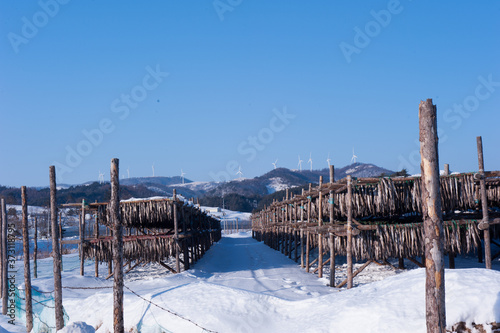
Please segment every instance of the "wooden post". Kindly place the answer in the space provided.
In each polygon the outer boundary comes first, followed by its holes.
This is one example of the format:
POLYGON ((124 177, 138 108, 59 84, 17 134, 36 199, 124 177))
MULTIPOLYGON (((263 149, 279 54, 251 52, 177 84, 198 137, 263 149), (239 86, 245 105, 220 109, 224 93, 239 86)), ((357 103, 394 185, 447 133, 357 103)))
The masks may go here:
POLYGON ((52 240, 53 271, 54 277, 54 294, 55 310, 56 330, 60 330, 64 327, 64 323, 62 299, 61 261, 61 257, 59 239, 59 229, 57 219, 58 215, 57 212, 56 189, 56 181, 55 166, 49 166, 50 182, 50 202, 51 218, 52 240))
POLYGON ((312 190, 312 185, 313 184, 309 183, 309 193, 308 200, 307 217, 307 223, 310 223, 311 221, 311 199, 310 195, 312 190))
POLYGON ((114 273, 114 283, 113 287, 114 305, 113 314, 114 312, 114 332, 124 332, 123 303, 123 227, 121 223, 120 210, 119 187, 119 160, 114 157, 111 161, 110 179, 111 177, 111 196, 109 205, 110 213, 110 222, 113 228, 113 251, 114 273))
POLYGON ((1 238, 2 256, 1 260, 2 262, 2 273, 1 271, 2 277, 1 282, 2 296, 3 294, 2 301, 2 314, 5 315, 7 314, 8 302, 8 262, 7 251, 8 247, 7 243, 8 227, 6 211, 4 198, 1 198, 0 203, 1 216, 2 230, 1 238))
POLYGON ((112 258, 109 258, 108 261, 108 276, 112 275, 113 273, 113 262, 112 258))
MULTIPOLYGON (((455 269, 455 254, 452 250, 448 251, 449 267, 451 269, 455 269)), ((449 164, 444 164, 444 176, 448 176, 450 175, 450 171, 449 164)))
POLYGON ((287 249, 288 255, 288 256, 291 260, 292 256, 292 247, 293 233, 293 229, 291 226, 287 228, 288 250, 287 249))
POLYGON ((446 332, 445 294, 444 263, 444 239, 442 215, 442 208, 440 190, 438 146, 437 123, 437 113, 436 106, 432 104, 432 98, 425 101, 421 101, 419 107, 419 131, 422 183, 422 213, 424 224, 426 283, 426 318, 427 332, 446 332))
MULTIPOLYGON (((334 194, 332 190, 330 190, 329 195, 329 205, 330 223, 333 224, 334 222, 334 194)), ((334 165, 330 165, 329 167, 330 175, 330 184, 333 184, 334 182, 334 165)))
MULTIPOLYGON (((335 263, 336 259, 335 257, 334 240, 334 236, 331 232, 329 235, 330 261, 330 287, 335 287, 335 263)), ((329 206, 330 222, 333 226, 334 222, 334 192, 330 189, 329 196, 329 206)), ((334 165, 330 165, 329 168, 330 184, 333 184, 335 182, 334 177, 334 165)))
POLYGON ((309 272, 310 260, 310 234, 308 230, 306 233, 306 268, 306 272, 309 272))
POLYGON ((3 258, 3 253, 4 253, 2 237, 3 235, 3 222, 1 214, 1 202, 0 205, 0 298, 3 298, 3 277, 4 279, 3 272, 4 265, 3 258))
POLYGON ((176 189, 173 189, 173 202, 174 200, 173 207, 174 227, 174 237, 175 249, 176 273, 180 273, 179 249, 178 238, 179 238, 178 233, 178 221, 176 193, 176 189))
POLYGON ((335 257, 334 240, 334 236, 331 232, 329 235, 330 260, 330 277, 329 286, 331 287, 335 287, 335 257))
POLYGON ((60 267, 61 273, 63 270, 63 256, 62 258, 63 252, 63 246, 62 242, 63 240, 62 223, 62 212, 60 212, 59 215, 59 235, 60 243, 59 241, 60 246, 60 250, 61 260, 60 259, 61 269, 60 267))
POLYGON ((486 187, 485 183, 484 166, 483 152, 482 137, 478 135, 477 139, 477 143, 478 159, 480 179, 480 189, 483 219, 479 225, 479 229, 483 230, 484 240, 484 248, 485 254, 484 258, 486 269, 492 269, 491 256, 491 244, 489 228, 489 217, 486 187))
POLYGON ((352 249, 352 179, 351 175, 347 175, 347 180, 347 237, 346 253, 347 261, 347 289, 352 288, 353 284, 353 272, 352 249))
POLYGON ((294 247, 294 254, 295 262, 299 261, 298 260, 298 233, 297 229, 294 229, 293 233, 294 247))
MULTIPOLYGON (((304 222, 304 203, 305 202, 301 201, 301 213, 300 222, 304 222)), ((304 196, 304 192, 305 192, 303 188, 302 187, 301 195, 304 196)))
POLYGON ((27 332, 31 332, 33 325, 32 300, 31 280, 30 263, 29 239, 28 228, 28 211, 27 207, 26 186, 21 186, 22 206, 22 222, 23 228, 22 232, 23 236, 24 269, 25 293, 25 302, 26 320, 26 324, 27 332))
MULTIPOLYGON (((182 228, 184 236, 182 243, 183 256, 184 264, 184 270, 188 270, 190 268, 189 265, 189 256, 188 241, 186 237, 187 231, 187 221, 188 217, 190 218, 191 214, 183 214, 182 223, 182 228)), ((211 237, 211 243, 213 243, 212 236, 211 237)), ((210 230, 212 230, 212 227, 210 227, 210 230)), ((198 202, 198 197, 197 200, 198 202)))
POLYGON ((80 275, 84 277, 84 255, 83 250, 85 235, 85 214, 86 216, 85 209, 85 201, 83 198, 81 206, 81 215, 79 232, 80 248, 79 246, 80 252, 80 275))
POLYGON ((36 280, 37 276, 37 256, 38 252, 37 235, 37 218, 35 215, 34 222, 34 244, 33 263, 33 269, 34 277, 36 280))
POLYGON ((304 230, 302 227, 300 230, 300 250, 301 264, 301 268, 304 268, 304 230))
POLYGON ((285 225, 288 221, 289 215, 289 205, 287 201, 289 200, 289 191, 287 187, 285 197, 285 209, 284 213, 285 213, 284 219, 284 223, 285 225))
MULTIPOLYGON (((95 226, 94 224, 95 239, 98 240, 100 235, 98 234, 100 233, 99 226, 98 215, 98 211, 96 211, 95 214, 95 226)), ((96 249, 95 256, 95 277, 99 277, 99 262, 97 259, 97 251, 98 243, 96 243, 95 246, 95 251, 96 249)))
MULTIPOLYGON (((318 233, 318 251, 319 249, 318 258, 318 277, 322 279, 323 273, 323 235, 320 233, 318 233)), ((319 176, 319 186, 318 207, 318 225, 320 228, 323 224, 322 209, 322 201, 323 201, 321 189, 323 181, 323 180, 322 176, 319 176)))
POLYGON ((404 263, 404 259, 403 257, 399 257, 398 260, 398 268, 400 269, 404 269, 405 267, 404 263))

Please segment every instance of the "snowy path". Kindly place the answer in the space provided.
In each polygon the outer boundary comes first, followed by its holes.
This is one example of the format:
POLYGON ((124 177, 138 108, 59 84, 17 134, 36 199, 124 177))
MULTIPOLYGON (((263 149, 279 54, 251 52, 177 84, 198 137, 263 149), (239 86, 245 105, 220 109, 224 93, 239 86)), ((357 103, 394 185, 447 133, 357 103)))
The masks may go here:
POLYGON ((191 273, 198 278, 207 282, 277 297, 288 300, 299 300, 331 293, 332 289, 327 287, 312 274, 306 273, 293 261, 289 259, 279 252, 275 251, 251 238, 246 235, 234 235, 229 237, 225 237, 197 263, 191 273))

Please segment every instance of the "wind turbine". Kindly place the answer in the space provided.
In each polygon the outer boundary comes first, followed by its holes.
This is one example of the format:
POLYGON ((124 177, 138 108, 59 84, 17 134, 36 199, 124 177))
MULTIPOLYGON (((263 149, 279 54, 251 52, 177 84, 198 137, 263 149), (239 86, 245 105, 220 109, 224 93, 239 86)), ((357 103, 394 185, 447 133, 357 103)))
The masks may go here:
POLYGON ((181 168, 181 172, 182 184, 184 184, 184 176, 185 174, 181 168))
POLYGON ((127 178, 130 178, 130 175, 129 168, 127 168, 127 178))
POLYGON ((300 159, 300 154, 298 157, 299 162, 298 160, 298 163, 299 171, 302 171, 302 164, 303 160, 300 159))
POLYGON ((100 169, 99 172, 99 184, 103 184, 104 182, 104 173, 101 173, 100 169))
POLYGON ((313 168, 312 163, 312 153, 310 153, 310 157, 307 163, 310 163, 310 171, 312 172, 313 169, 311 168, 313 168))
POLYGON ((239 179, 242 179, 242 176, 243 174, 241 170, 241 166, 239 166, 239 169, 237 173, 235 174, 239 175, 239 179))
POLYGON ((352 154, 351 162, 356 163, 356 159, 358 158, 356 154, 355 156, 354 149, 353 147, 353 156, 352 154))
POLYGON ((277 167, 277 165, 278 159, 275 159, 277 160, 273 163, 272 164, 274 167, 275 170, 277 167))
POLYGON ((153 177, 155 177, 155 175, 154 162, 152 165, 153 177))
POLYGON ((331 164, 330 153, 329 152, 328 156, 327 160, 326 160, 329 168, 331 164))

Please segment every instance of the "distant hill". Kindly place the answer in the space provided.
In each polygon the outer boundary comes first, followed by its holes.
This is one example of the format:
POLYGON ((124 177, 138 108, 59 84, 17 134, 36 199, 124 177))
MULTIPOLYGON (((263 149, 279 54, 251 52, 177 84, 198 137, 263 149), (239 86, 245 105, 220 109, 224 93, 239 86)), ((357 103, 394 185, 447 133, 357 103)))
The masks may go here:
MULTIPOLYGON (((324 182, 329 182, 329 172, 327 168, 320 170, 292 170, 285 168, 276 168, 263 175, 250 179, 238 179, 227 182, 194 182, 188 179, 184 179, 184 185, 181 177, 144 177, 120 179, 120 198, 127 199, 132 197, 141 198, 155 196, 171 196, 174 188, 181 195, 187 198, 200 198, 200 203, 211 206, 218 203, 222 206, 222 196, 226 197, 225 204, 228 209, 240 211, 250 211, 258 206, 264 198, 272 198, 275 192, 278 197, 283 195, 280 191, 290 188, 300 191, 301 186, 307 187, 309 183, 317 184, 321 175, 324 182)), ((110 192, 110 183, 89 182, 81 185, 68 185, 64 184, 58 185, 57 199, 59 204, 80 202, 84 199, 89 202, 105 202, 109 200, 110 192)), ((372 164, 355 163, 335 170, 335 181, 344 178, 349 174, 355 177, 376 177, 382 174, 391 175, 395 172, 372 164)), ((28 201, 30 205, 44 206, 49 204, 49 188, 28 188, 28 201)), ((21 204, 20 189, 0 186, 0 196, 5 197, 8 204, 21 204)))
MULTIPOLYGON (((319 182, 319 177, 323 175, 323 182, 329 182, 329 169, 315 170, 311 171, 307 170, 298 171, 285 168, 276 168, 261 176, 250 179, 235 180, 221 184, 210 191, 206 195, 215 195, 220 196, 224 193, 236 193, 242 195, 266 195, 288 188, 305 185, 311 183, 315 184, 319 182)), ((371 164, 355 163, 339 169, 335 169, 335 181, 344 178, 349 174, 354 177, 375 177, 384 174, 389 175, 395 172, 372 164, 371 164)))
MULTIPOLYGON (((150 184, 154 184, 163 185, 167 186, 177 184, 182 184, 183 180, 180 176, 168 177, 163 177, 142 177, 130 178, 120 179, 120 184, 127 185, 150 184)), ((192 183, 192 181, 184 177, 184 184, 192 183)))
MULTIPOLYGON (((284 195, 281 191, 291 188, 300 193, 302 187, 307 188, 309 183, 315 184, 319 183, 319 177, 323 175, 323 182, 329 182, 329 169, 315 170, 311 171, 307 170, 298 171, 285 168, 276 168, 261 176, 250 179, 233 180, 229 182, 221 183, 217 186, 203 194, 200 202, 206 203, 215 201, 223 196, 238 196, 231 200, 235 202, 243 202, 242 206, 235 207, 229 206, 228 209, 237 210, 248 209, 248 205, 254 208, 260 207, 261 202, 265 198, 274 198, 272 194, 277 193, 276 199, 281 199, 284 195)), ((376 177, 382 174, 391 175, 395 172, 372 164, 355 163, 335 170, 335 181, 344 178, 349 174, 354 177, 376 177)))

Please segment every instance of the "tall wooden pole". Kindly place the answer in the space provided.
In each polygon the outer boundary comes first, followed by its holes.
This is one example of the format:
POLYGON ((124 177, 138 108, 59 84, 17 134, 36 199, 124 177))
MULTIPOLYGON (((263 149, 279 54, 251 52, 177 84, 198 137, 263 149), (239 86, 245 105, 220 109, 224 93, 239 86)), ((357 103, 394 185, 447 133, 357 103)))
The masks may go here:
POLYGON ((175 251, 175 255, 176 273, 180 273, 179 249, 178 238, 179 238, 178 231, 178 219, 177 208, 176 191, 177 190, 173 189, 173 207, 174 227, 174 237, 175 251))
POLYGON ((301 268, 304 268, 305 264, 304 257, 304 230, 301 226, 300 231, 300 250, 301 264, 301 268))
MULTIPOLYGON (((449 252, 448 250, 449 268, 451 269, 455 269, 455 255, 454 251, 450 250, 449 252)), ((444 176, 448 176, 450 175, 450 171, 449 164, 444 164, 444 176)), ((402 259, 401 257, 400 259, 402 259)))
POLYGON ((330 260, 330 275, 329 286, 331 287, 335 287, 335 257, 334 240, 334 236, 331 232, 329 235, 330 260))
POLYGON ((37 218, 35 215, 34 222, 34 244, 33 263, 33 270, 35 280, 37 277, 37 261, 38 249, 38 245, 37 241, 38 241, 37 237, 38 229, 37 222, 37 218))
POLYGON ((62 290, 61 267, 61 257, 59 239, 59 228, 57 219, 58 217, 57 211, 56 190, 56 179, 55 166, 50 166, 49 170, 50 178, 50 202, 51 218, 52 240, 53 271, 54 277, 54 289, 55 311, 56 329, 59 330, 64 327, 64 323, 62 299, 62 290))
POLYGON ((85 214, 86 216, 85 207, 85 201, 83 198, 81 206, 81 216, 79 233, 80 247, 80 275, 84 277, 84 254, 83 249, 85 237, 85 214))
POLYGON ((489 219, 488 204, 486 188, 485 182, 484 165, 483 152, 482 137, 478 135, 477 139, 477 143, 478 159, 480 179, 480 190, 482 209, 483 218, 479 226, 479 229, 482 229, 484 237, 485 265, 487 269, 492 269, 491 256, 491 245, 489 227, 489 219))
POLYGON ((3 247, 2 234, 3 236, 3 226, 1 212, 0 213, 0 296, 2 299, 4 294, 3 287, 3 282, 4 276, 3 272, 5 264, 3 258, 3 254, 5 250, 3 247))
POLYGON ((310 233, 307 229, 306 234, 306 262, 305 264, 306 268, 306 272, 309 272, 310 260, 310 233))
MULTIPOLYGON (((335 266, 336 262, 334 244, 334 236, 331 232, 329 235, 330 261, 330 276, 329 287, 335 287, 335 266)), ((333 226, 334 222, 334 194, 332 190, 330 190, 329 195, 329 206, 330 222, 333 226)), ((334 165, 330 165, 329 168, 330 184, 334 184, 334 165)))
MULTIPOLYGON (((330 221, 330 223, 333 224, 334 222, 334 194, 332 190, 330 190, 329 193, 329 211, 330 217, 329 215, 330 221)), ((330 177, 330 184, 333 184, 335 180, 334 179, 334 165, 330 165, 329 167, 330 177)))
MULTIPOLYGON (((318 259, 318 277, 322 279, 323 273, 323 235, 320 233, 318 233, 318 248, 319 252, 318 259)), ((323 181, 323 177, 319 175, 319 191, 318 202, 319 200, 318 207, 319 211, 318 212, 318 225, 320 228, 323 224, 322 209, 322 201, 323 201, 321 189, 323 181)))
POLYGON ((32 299, 31 281, 30 262, 29 240, 28 227, 28 215, 27 204, 26 187, 22 185, 21 189, 22 203, 22 222, 23 228, 22 232, 23 236, 24 267, 25 293, 25 298, 26 324, 27 332, 31 331, 33 327, 32 299))
POLYGON ((60 262, 60 267, 61 273, 63 270, 63 256, 62 258, 63 252, 63 240, 62 221, 62 212, 60 212, 59 215, 59 225, 58 223, 59 231, 59 243, 61 259, 60 262))
MULTIPOLYGON (((98 215, 98 211, 96 211, 95 214, 95 222, 94 226, 95 238, 96 240, 99 239, 99 231, 100 233, 99 226, 98 215)), ((99 277, 99 262, 97 258, 97 242, 95 245, 96 256, 95 259, 95 277, 99 277)))
MULTIPOLYGON (((182 247, 184 263, 184 270, 188 270, 189 268, 189 259, 188 261, 189 253, 187 239, 188 238, 184 238, 182 243, 182 247)), ((182 231, 185 236, 187 232, 187 224, 188 217, 192 214, 188 214, 187 216, 183 215, 182 222, 182 231)), ((213 243, 212 238, 212 232, 210 232, 211 245, 213 243)), ((210 230, 212 230, 212 227, 210 222, 210 230)), ((197 199, 199 205, 199 201, 197 197, 197 199)))
POLYGON ((308 194, 309 192, 308 200, 307 217, 307 223, 310 223, 311 221, 311 196, 310 196, 312 189, 312 185, 313 184, 309 183, 309 189, 308 194))
POLYGON ((421 101, 419 107, 419 131, 422 183, 422 213, 424 225, 426 280, 426 318, 427 332, 446 332, 445 294, 444 263, 444 239, 442 213, 442 207, 440 191, 438 144, 437 123, 437 111, 436 106, 432 104, 432 98, 425 101, 421 101))
POLYGON ((6 211, 5 206, 5 202, 4 198, 1 198, 0 203, 1 216, 2 230, 1 238, 2 256, 1 261, 2 259, 2 277, 1 281, 2 283, 1 287, 2 291, 2 314, 5 315, 7 314, 8 300, 8 274, 7 247, 8 249, 7 240, 7 232, 8 228, 6 211))
POLYGON ((347 288, 349 289, 353 287, 353 272, 352 249, 352 178, 350 174, 347 177, 347 235, 346 258, 347 256, 347 288))
POLYGON ((119 160, 114 157, 111 161, 110 179, 111 177, 111 196, 109 205, 110 213, 110 220, 113 230, 113 251, 114 273, 114 283, 113 287, 114 305, 114 325, 113 325, 115 333, 120 333, 124 332, 123 303, 123 231, 123 227, 121 223, 120 210, 119 187, 119 160))
MULTIPOLYGON (((305 202, 301 201, 301 205, 300 209, 301 207, 300 216, 300 222, 304 222, 304 212, 305 206, 304 208, 304 203, 305 202)), ((301 196, 303 197, 305 192, 303 188, 302 187, 301 196)))

